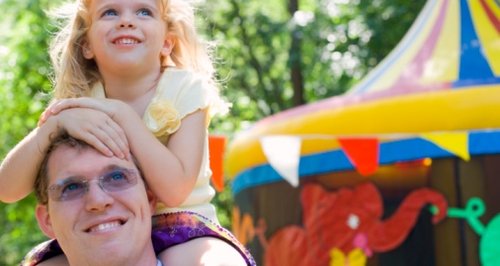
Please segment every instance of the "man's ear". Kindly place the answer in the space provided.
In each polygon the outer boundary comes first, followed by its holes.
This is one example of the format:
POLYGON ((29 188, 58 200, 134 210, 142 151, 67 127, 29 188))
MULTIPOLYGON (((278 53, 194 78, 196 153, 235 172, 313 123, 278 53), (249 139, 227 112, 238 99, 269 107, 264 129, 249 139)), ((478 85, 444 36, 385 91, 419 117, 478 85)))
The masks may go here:
POLYGON ((43 232, 44 234, 50 238, 55 238, 55 235, 53 230, 47 205, 44 205, 38 204, 36 208, 36 218, 38 222, 39 227, 43 232))
POLYGON ((161 56, 166 57, 170 56, 171 53, 175 45, 175 41, 173 37, 171 36, 167 36, 164 41, 164 44, 162 49, 161 50, 161 56))
POLYGON ((89 59, 89 60, 94 58, 94 54, 92 50, 88 41, 86 40, 85 39, 82 43, 82 54, 84 58, 89 59))

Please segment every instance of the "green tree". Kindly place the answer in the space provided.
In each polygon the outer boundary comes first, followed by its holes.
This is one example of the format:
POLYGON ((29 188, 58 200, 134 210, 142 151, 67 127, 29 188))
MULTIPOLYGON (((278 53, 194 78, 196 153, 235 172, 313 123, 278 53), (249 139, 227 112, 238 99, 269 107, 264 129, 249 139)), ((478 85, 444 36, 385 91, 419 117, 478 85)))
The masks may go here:
MULTIPOLYGON (((49 91, 50 83, 47 77, 49 72, 48 56, 46 50, 50 30, 48 21, 43 10, 49 7, 49 0, 31 1, 4 0, 0 2, 0 7, 3 12, 0 33, 0 56, 2 64, 0 64, 0 104, 2 108, 0 116, 0 159, 36 125, 37 119, 46 102, 45 92, 49 91)), ((33 210, 35 200, 31 196, 15 204, 6 205, 0 203, 0 226, 2 230, 0 234, 0 265, 15 265, 19 263, 20 259, 31 247, 45 239, 38 229, 33 210)), ((51 5, 56 1, 50 1, 51 5)))
MULTIPOLYGON (((213 121, 212 132, 223 133, 229 136, 261 118, 295 106, 343 93, 361 78, 389 52, 404 34, 425 1, 389 0, 291 0, 287 1, 239 0, 206 0, 201 8, 200 27, 206 31, 207 38, 217 41, 218 72, 224 85, 223 94, 234 106, 228 116, 213 121)), ((62 1, 50 0, 1 0, 0 7, 3 12, 0 24, 0 86, 0 158, 4 158, 5 154, 35 126, 39 115, 48 101, 51 85, 48 79, 50 67, 47 51, 47 43, 53 29, 44 11, 49 10, 62 1)), ((0 204, 0 265, 16 265, 30 248, 45 239, 38 229, 33 213, 34 197, 29 197, 15 204, 0 204)), ((233 203, 228 189, 215 198, 222 224, 230 227, 230 209, 233 203)))
POLYGON ((218 72, 222 80, 226 80, 224 94, 233 105, 230 117, 226 118, 220 127, 228 132, 234 132, 259 119, 298 105, 341 94, 350 88, 387 55, 407 30, 426 1, 387 0, 301 0, 276 1, 256 0, 251 1, 239 0, 206 0, 203 10, 206 20, 202 22, 208 25, 208 35, 218 43, 218 53, 221 63, 218 72))

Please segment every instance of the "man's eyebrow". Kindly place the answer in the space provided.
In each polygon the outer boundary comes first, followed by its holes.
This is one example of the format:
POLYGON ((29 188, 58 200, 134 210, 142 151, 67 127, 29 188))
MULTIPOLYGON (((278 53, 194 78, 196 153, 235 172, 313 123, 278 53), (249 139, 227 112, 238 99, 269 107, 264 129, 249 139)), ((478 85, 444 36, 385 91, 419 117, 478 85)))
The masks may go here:
POLYGON ((100 172, 99 176, 105 176, 115 171, 120 171, 128 173, 131 173, 135 175, 139 178, 142 179, 142 174, 138 168, 134 164, 132 167, 128 167, 121 165, 112 164, 103 168, 100 172))
POLYGON ((101 171, 100 170, 101 175, 107 173, 111 171, 120 170, 134 171, 138 172, 138 171, 137 167, 126 167, 122 165, 112 164, 105 166, 101 171))
MULTIPOLYGON (((114 164, 110 164, 106 166, 99 170, 97 176, 101 176, 113 171, 121 170, 130 171, 134 171, 138 173, 140 176, 140 173, 137 168, 138 167, 127 167, 122 165, 114 164)), ((95 177, 90 177, 83 175, 76 174, 72 174, 65 177, 54 182, 55 185, 63 185, 68 183, 72 181, 86 179, 93 178, 95 177)))
POLYGON ((69 176, 68 176, 58 180, 52 184, 49 184, 49 186, 56 185, 64 185, 72 182, 73 181, 81 180, 82 179, 86 179, 85 176, 79 175, 71 175, 69 176))

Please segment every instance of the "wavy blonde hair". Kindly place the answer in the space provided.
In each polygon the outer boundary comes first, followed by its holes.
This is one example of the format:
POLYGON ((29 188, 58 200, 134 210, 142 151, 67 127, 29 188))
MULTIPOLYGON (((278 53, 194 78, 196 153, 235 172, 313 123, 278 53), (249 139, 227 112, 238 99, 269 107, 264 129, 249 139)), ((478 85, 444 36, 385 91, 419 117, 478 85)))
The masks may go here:
MULTIPOLYGON (((101 75, 94 60, 84 59, 82 48, 87 33, 92 23, 88 9, 92 0, 76 0, 75 2, 64 6, 53 13, 56 20, 60 23, 59 30, 53 39, 50 46, 50 54, 54 72, 53 79, 55 99, 89 96, 92 85, 96 82, 101 80, 101 75)), ((175 44, 169 58, 160 58, 162 66, 166 67, 169 62, 173 62, 177 68, 188 69, 198 73, 212 85, 216 88, 215 73, 211 54, 213 45, 200 38, 195 23, 195 10, 190 0, 157 0, 160 5, 160 10, 163 20, 166 24, 168 34, 172 36, 175 44)))

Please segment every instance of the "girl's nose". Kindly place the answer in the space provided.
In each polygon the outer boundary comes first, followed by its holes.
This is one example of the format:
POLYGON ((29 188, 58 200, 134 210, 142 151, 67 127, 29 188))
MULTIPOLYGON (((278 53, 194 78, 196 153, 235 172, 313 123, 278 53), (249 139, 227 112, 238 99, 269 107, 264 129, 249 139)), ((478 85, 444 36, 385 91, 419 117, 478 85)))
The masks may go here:
POLYGON ((134 18, 134 14, 131 14, 128 12, 121 14, 120 19, 118 25, 119 28, 133 28, 135 27, 134 18))
POLYGON ((120 26, 120 28, 132 28, 135 26, 131 23, 121 23, 120 26))

